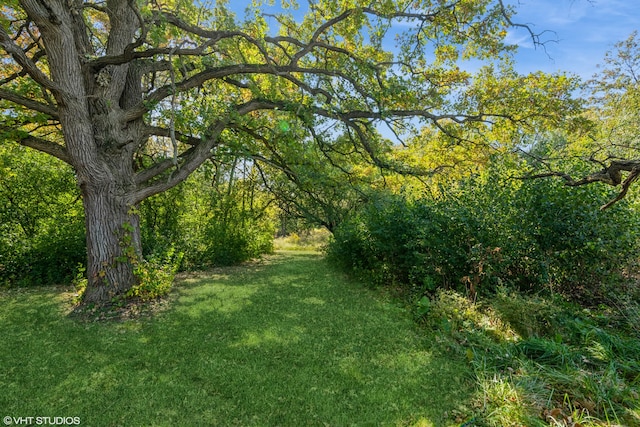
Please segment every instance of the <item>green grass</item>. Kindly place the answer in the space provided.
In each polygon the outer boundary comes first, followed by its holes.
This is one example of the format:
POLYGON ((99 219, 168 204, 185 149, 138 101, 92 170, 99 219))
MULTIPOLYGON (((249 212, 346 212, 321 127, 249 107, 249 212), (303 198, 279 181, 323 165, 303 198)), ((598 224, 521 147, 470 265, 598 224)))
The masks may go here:
POLYGON ((317 253, 292 252, 269 257, 263 262, 196 275, 179 281, 171 296, 169 308, 151 317, 119 322, 84 322, 68 317, 70 295, 57 288, 0 290, 0 417, 52 416, 80 417, 82 426, 289 426, 404 425, 437 426, 461 424, 474 391, 470 366, 464 357, 450 357, 432 337, 420 330, 404 309, 334 272, 317 253))
POLYGON ((636 326, 640 323, 636 304, 627 304, 628 310, 614 310, 604 305, 598 308, 585 309, 554 296, 523 295, 512 292, 502 292, 473 304, 467 298, 453 292, 441 292, 428 303, 421 304, 426 333, 433 333, 440 338, 441 344, 450 348, 451 354, 466 355, 472 368, 475 381, 476 396, 472 402, 477 426, 640 426, 640 337, 636 326))

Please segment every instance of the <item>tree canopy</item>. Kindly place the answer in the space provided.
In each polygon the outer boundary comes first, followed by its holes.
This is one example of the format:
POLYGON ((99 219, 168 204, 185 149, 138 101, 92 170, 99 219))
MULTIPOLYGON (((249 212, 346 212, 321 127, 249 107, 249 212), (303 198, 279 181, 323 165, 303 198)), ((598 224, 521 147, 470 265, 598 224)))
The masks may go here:
POLYGON ((613 49, 605 55, 604 62, 597 74, 583 86, 587 107, 585 117, 591 124, 581 133, 563 136, 561 144, 555 146, 552 154, 532 152, 527 154, 534 159, 535 164, 546 171, 532 176, 537 177, 559 176, 570 186, 579 186, 598 182, 621 188, 618 195, 602 206, 602 210, 608 208, 626 196, 630 187, 640 176, 640 152, 638 124, 640 120, 640 48, 637 31, 624 40, 616 43, 613 49))
POLYGON ((563 75, 519 75, 511 69, 509 56, 515 47, 504 43, 507 30, 514 25, 515 10, 500 0, 417 1, 389 0, 379 2, 320 0, 294 11, 286 0, 275 14, 269 5, 256 1, 247 7, 245 19, 238 19, 227 2, 217 2, 209 8, 188 0, 153 1, 11 0, 3 5, 0 16, 0 55, 3 66, 0 76, 0 140, 35 148, 71 165, 81 190, 86 219, 89 285, 83 299, 88 303, 104 303, 124 293, 136 283, 134 268, 141 255, 138 204, 147 198, 176 186, 209 159, 230 154, 242 155, 285 172, 295 182, 296 170, 288 166, 291 157, 313 145, 332 158, 357 155, 375 166, 404 174, 425 175, 438 170, 443 165, 404 161, 396 153, 404 151, 380 133, 384 126, 396 134, 397 144, 420 127, 444 148, 483 146, 495 151, 517 143, 524 130, 559 124, 580 106, 570 97, 576 81, 563 75))

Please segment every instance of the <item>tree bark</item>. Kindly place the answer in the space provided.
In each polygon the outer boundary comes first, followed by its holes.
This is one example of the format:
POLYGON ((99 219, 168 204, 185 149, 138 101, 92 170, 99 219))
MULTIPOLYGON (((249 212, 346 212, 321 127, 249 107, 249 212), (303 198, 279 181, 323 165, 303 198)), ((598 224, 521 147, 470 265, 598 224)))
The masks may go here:
POLYGON ((110 303, 113 299, 123 296, 137 281, 134 271, 135 265, 141 258, 140 229, 139 219, 135 209, 124 201, 122 197, 118 196, 113 185, 97 185, 90 183, 84 185, 82 193, 85 212, 87 252, 88 256, 87 273, 88 284, 82 300, 84 305, 96 304, 103 305, 110 303))
POLYGON ((85 215, 88 284, 82 301, 84 305, 91 304, 103 305, 108 304, 115 298, 123 295, 137 283, 134 273, 135 264, 142 258, 140 224, 135 203, 130 196, 136 189, 131 151, 137 146, 132 142, 140 139, 140 127, 133 123, 126 126, 114 116, 111 111, 100 109, 99 102, 89 108, 90 112, 86 121, 69 119, 65 131, 65 139, 73 160, 79 186, 82 193, 85 215), (78 145, 78 151, 73 150, 78 145))

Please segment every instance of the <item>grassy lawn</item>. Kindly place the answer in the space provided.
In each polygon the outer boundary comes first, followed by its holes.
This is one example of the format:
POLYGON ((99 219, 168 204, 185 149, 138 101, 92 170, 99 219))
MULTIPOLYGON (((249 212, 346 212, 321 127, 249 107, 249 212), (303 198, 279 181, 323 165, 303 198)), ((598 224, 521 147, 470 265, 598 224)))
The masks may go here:
POLYGON ((40 416, 79 417, 84 426, 177 426, 240 425, 273 426, 418 425, 425 426, 458 425, 465 420, 460 418, 474 391, 474 381, 469 362, 462 357, 450 357, 419 329, 405 310, 333 271, 318 254, 300 252, 274 255, 258 263, 185 278, 176 285, 168 309, 148 318, 118 322, 83 322, 67 317, 69 294, 53 288, 0 290, 0 391, 0 415, 17 417, 40 416))

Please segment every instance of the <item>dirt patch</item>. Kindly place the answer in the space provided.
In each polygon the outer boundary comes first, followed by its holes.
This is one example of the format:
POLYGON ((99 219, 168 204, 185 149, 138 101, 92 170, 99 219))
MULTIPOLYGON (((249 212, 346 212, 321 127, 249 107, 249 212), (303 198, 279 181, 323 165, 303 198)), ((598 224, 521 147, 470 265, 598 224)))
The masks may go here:
POLYGON ((139 298, 131 298, 125 299, 109 304, 98 306, 81 306, 78 304, 72 305, 69 313, 69 317, 85 322, 118 322, 152 317, 164 311, 170 307, 173 299, 171 292, 170 294, 150 300, 143 300, 139 298))

